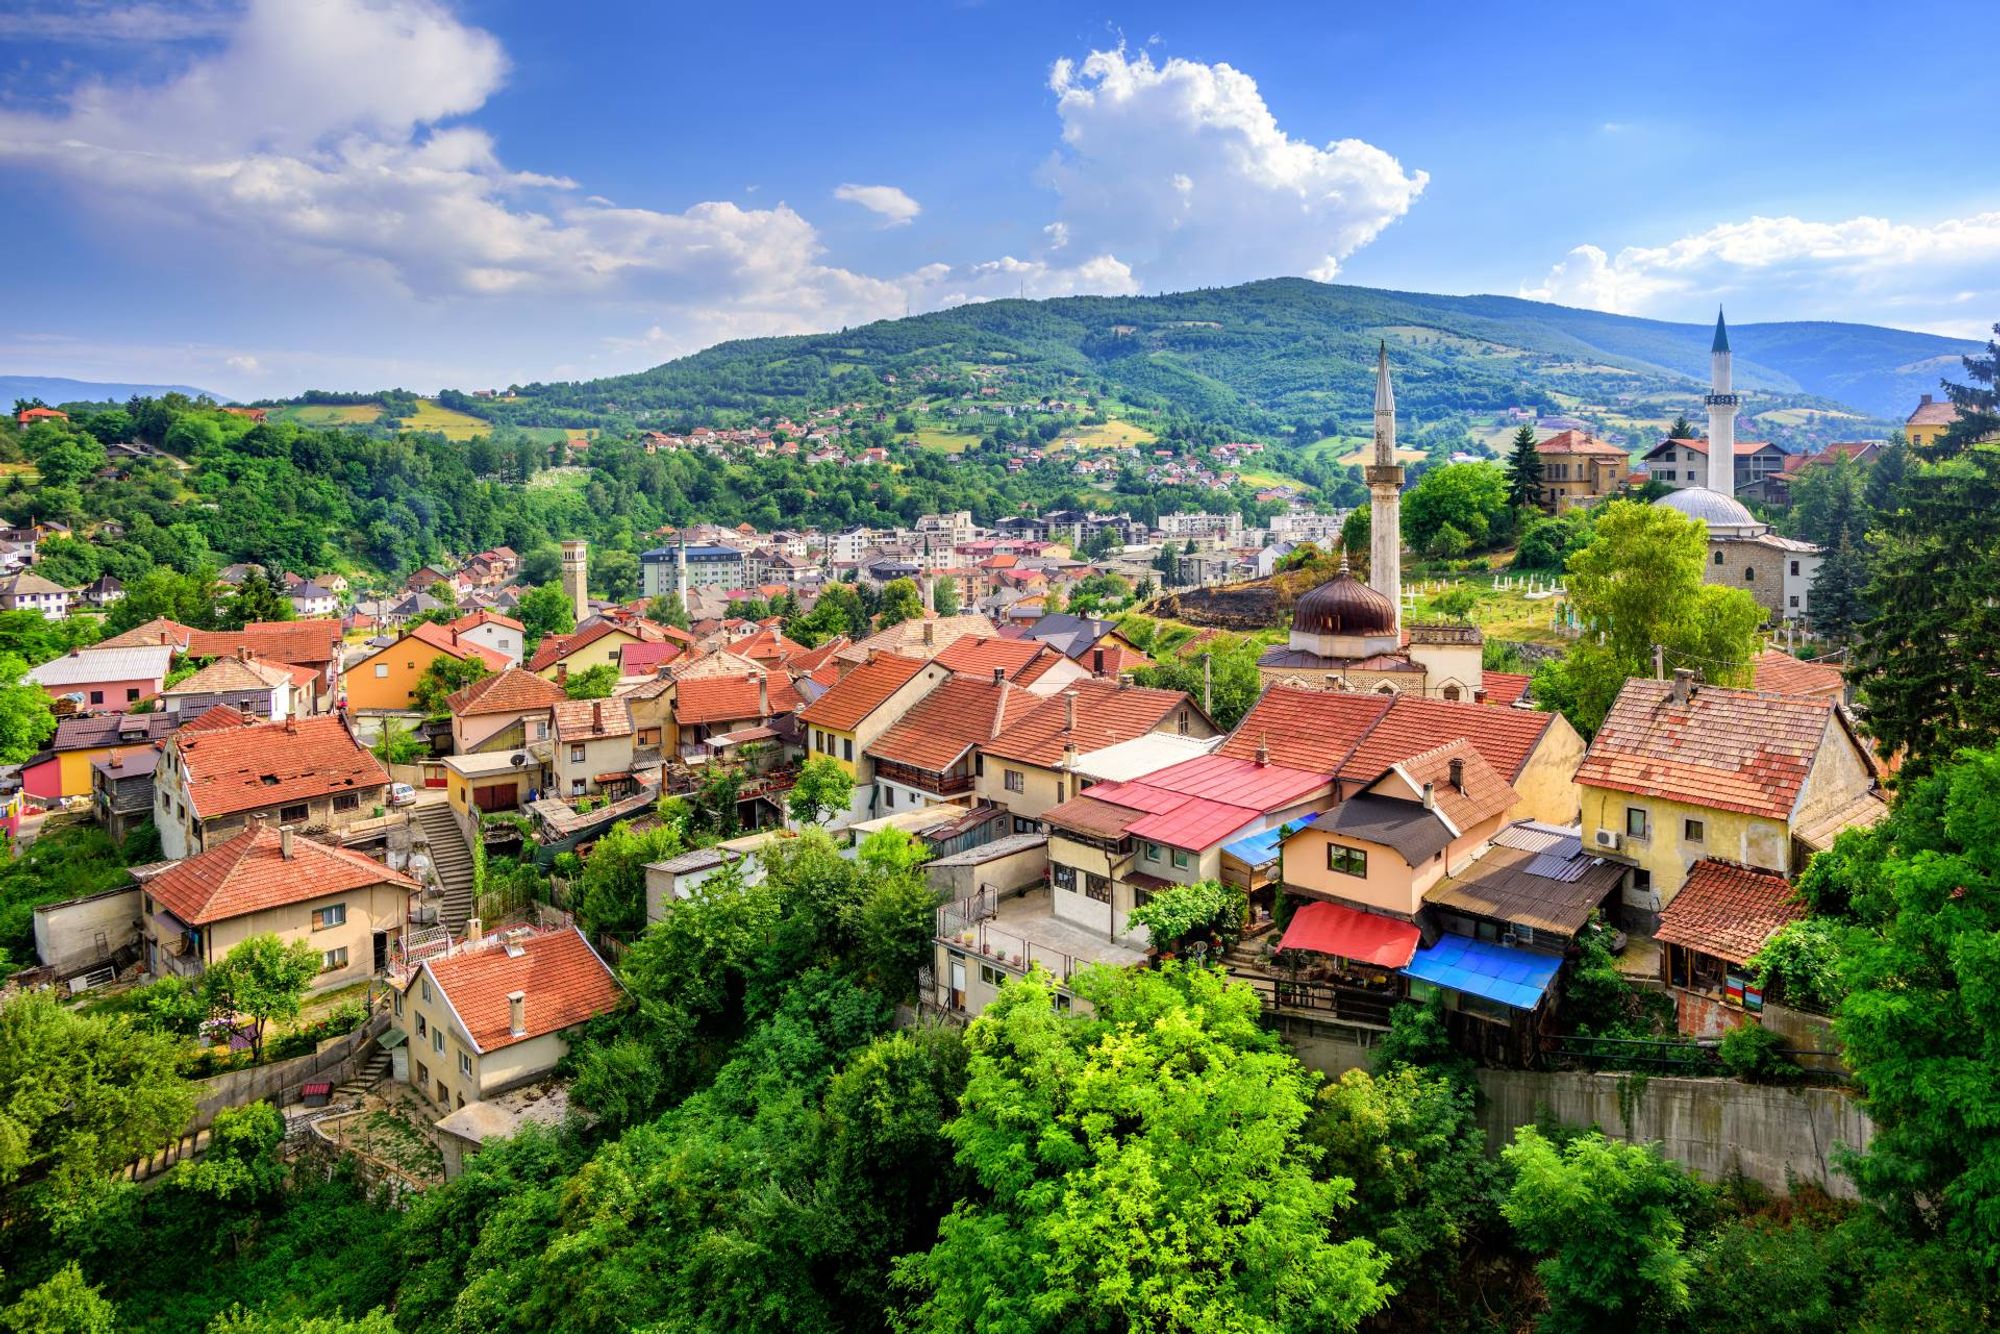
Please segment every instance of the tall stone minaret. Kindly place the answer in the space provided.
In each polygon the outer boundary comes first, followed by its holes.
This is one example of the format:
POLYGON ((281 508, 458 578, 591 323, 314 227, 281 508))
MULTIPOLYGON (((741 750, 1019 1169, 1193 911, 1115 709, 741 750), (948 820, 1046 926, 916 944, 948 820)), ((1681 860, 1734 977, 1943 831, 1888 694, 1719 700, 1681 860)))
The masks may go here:
POLYGON ((676 552, 676 567, 675 592, 682 604, 683 611, 687 610, 688 580, 686 557, 686 542, 684 533, 678 536, 676 552))
POLYGON ((1371 587, 1388 598, 1396 610, 1396 625, 1400 632, 1401 598, 1400 559, 1400 497, 1405 471, 1396 459, 1396 425, 1394 396, 1389 376, 1385 340, 1378 350, 1378 370, 1374 408, 1374 454, 1364 473, 1371 495, 1371 587))
POLYGON ((1722 312, 1719 308, 1711 350, 1711 391, 1705 398, 1709 424, 1708 431, 1709 489, 1725 496, 1733 496, 1734 478, 1735 419, 1740 405, 1740 396, 1733 392, 1732 357, 1722 312))

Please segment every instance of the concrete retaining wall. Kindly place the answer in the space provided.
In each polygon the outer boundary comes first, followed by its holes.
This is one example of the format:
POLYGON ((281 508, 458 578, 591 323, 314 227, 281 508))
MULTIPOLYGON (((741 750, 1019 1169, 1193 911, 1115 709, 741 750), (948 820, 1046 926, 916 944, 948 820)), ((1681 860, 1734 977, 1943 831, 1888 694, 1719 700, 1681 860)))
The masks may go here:
POLYGON ((209 1126, 220 1110, 264 1100, 281 1107, 298 1100, 300 1085, 315 1080, 330 1081, 337 1086, 356 1074, 371 1054, 374 1040, 390 1026, 390 1016, 385 1010, 376 1012, 361 1028, 313 1053, 262 1066, 220 1074, 196 1083, 197 1106, 188 1128, 189 1133, 209 1126))

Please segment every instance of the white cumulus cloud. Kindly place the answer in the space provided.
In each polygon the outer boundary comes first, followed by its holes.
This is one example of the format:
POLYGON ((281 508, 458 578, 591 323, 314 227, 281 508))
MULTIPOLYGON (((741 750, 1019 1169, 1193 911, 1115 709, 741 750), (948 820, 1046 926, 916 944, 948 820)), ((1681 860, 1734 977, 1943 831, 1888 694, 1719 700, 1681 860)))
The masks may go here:
POLYGON ((1428 183, 1426 172, 1405 170, 1393 155, 1356 138, 1317 145, 1282 130, 1251 76, 1231 66, 1174 58, 1156 66, 1148 53, 1129 56, 1122 48, 1055 62, 1049 80, 1062 124, 1061 147, 1045 168, 1044 179, 1060 196, 1061 237, 1083 253, 1114 254, 1142 275, 1148 287, 1225 283, 1283 273, 1331 280, 1345 259, 1406 213, 1428 183))
POLYGON ((1980 336, 2000 308, 2000 211, 1925 223, 1901 222, 1869 215, 1834 221, 1759 216, 1721 224, 1660 246, 1627 246, 1613 255, 1594 245, 1579 245, 1554 264, 1540 283, 1522 285, 1521 296, 1620 313, 1699 313, 1713 297, 1728 296, 1753 320, 1760 305, 1774 318, 1824 318, 1918 325, 1938 332, 1980 336))
POLYGON ((922 212, 920 204, 903 190, 895 186, 846 183, 837 187, 833 193, 836 199, 855 204, 881 217, 885 226, 908 225, 922 212))

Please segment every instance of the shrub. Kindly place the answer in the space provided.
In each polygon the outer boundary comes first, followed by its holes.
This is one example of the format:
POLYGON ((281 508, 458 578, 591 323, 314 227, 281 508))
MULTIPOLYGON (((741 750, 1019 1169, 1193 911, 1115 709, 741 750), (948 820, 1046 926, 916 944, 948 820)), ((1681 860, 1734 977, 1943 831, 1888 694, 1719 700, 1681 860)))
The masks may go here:
POLYGON ((1793 1007, 1830 1015, 1847 992, 1841 977, 1842 926, 1826 917, 1807 917, 1787 924, 1769 939, 1749 967, 1757 972, 1760 987, 1793 1007))
POLYGON ((1729 1031, 1721 1040, 1718 1053, 1724 1067, 1734 1076, 1747 1082, 1764 1083, 1794 1083, 1804 1075, 1803 1069, 1787 1055, 1784 1040, 1776 1033, 1758 1024, 1745 1023, 1729 1031))
POLYGON ((1156 893, 1149 902, 1134 910, 1127 920, 1148 927, 1154 944, 1164 951, 1189 938, 1211 931, 1231 942, 1239 934, 1247 915, 1247 898, 1241 889, 1209 879, 1188 885, 1176 885, 1156 893))

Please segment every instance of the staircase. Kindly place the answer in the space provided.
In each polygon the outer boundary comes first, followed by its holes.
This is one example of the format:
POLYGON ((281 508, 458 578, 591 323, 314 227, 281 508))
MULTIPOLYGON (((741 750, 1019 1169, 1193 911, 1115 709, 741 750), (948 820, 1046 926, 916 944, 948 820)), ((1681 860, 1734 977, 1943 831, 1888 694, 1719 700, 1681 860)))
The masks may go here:
POLYGON ((414 817, 427 843, 435 871, 443 890, 438 921, 455 935, 462 933, 474 910, 473 870, 471 852, 448 805, 436 803, 417 806, 414 817))
POLYGON ((338 1086, 333 1092, 332 1102, 357 1104, 363 1095, 371 1091, 389 1075, 392 1065, 390 1054, 377 1046, 365 1064, 349 1079, 338 1086))

